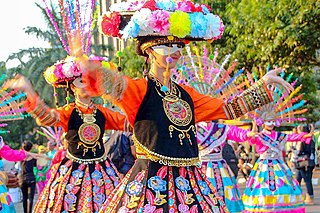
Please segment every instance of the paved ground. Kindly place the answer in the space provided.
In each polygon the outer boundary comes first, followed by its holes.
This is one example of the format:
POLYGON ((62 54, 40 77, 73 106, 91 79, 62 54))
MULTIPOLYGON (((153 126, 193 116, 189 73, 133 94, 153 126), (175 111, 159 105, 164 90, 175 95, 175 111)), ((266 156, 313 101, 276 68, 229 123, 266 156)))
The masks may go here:
MULTIPOLYGON (((320 169, 318 168, 314 174, 314 182, 316 183, 317 181, 317 184, 314 184, 314 189, 315 201, 316 205, 312 206, 307 206, 306 209, 306 213, 320 213, 320 169)), ((22 202, 20 202, 15 204, 16 212, 19 213, 23 213, 23 209, 22 202)), ((243 192, 244 187, 245 187, 244 183, 241 183, 239 185, 243 192)), ((304 191, 305 192, 306 192, 306 188, 304 184, 302 182, 302 187, 304 191)), ((35 198, 36 201, 37 197, 37 195, 35 198)), ((240 181, 241 182, 241 178, 240 181)))

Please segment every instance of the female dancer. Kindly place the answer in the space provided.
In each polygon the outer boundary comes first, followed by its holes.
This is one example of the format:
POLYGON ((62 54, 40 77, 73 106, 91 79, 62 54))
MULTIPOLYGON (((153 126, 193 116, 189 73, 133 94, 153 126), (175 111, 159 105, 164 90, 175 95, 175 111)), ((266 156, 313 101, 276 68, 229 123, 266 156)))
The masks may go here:
MULTIPOLYGON (((157 33, 147 32, 146 36, 139 36, 140 29, 142 34, 144 30, 155 29, 144 25, 139 28, 135 28, 139 23, 147 25, 152 22, 142 22, 146 18, 161 16, 169 18, 176 24, 191 24, 190 20, 178 19, 189 17, 187 13, 176 10, 178 2, 172 2, 171 6, 165 4, 169 2, 146 1, 141 5, 130 5, 126 9, 127 3, 120 4, 120 8, 126 11, 138 8, 139 11, 135 11, 131 21, 127 24, 120 22, 128 20, 128 16, 119 18, 119 13, 108 14, 106 21, 115 18, 120 21, 108 24, 116 23, 125 28, 120 30, 136 38, 138 54, 148 57, 151 61, 151 69, 145 79, 131 79, 114 72, 93 67, 86 72, 83 77, 88 90, 95 94, 108 94, 115 104, 122 108, 126 114, 129 122, 134 128, 133 138, 137 153, 137 159, 134 166, 126 175, 123 180, 109 198, 100 212, 227 212, 226 206, 209 181, 196 165, 200 163, 196 138, 195 122, 229 118, 240 115, 244 107, 238 107, 246 101, 242 98, 250 91, 254 93, 258 92, 265 97, 263 104, 270 101, 265 84, 278 82, 279 78, 275 76, 278 70, 271 72, 259 82, 238 98, 244 102, 230 101, 225 103, 221 100, 202 95, 189 87, 179 85, 170 80, 169 70, 175 67, 177 62, 181 55, 181 48, 188 40, 175 35, 167 29, 183 29, 161 25, 162 22, 157 22, 164 30, 162 36, 157 33), (168 6, 176 12, 176 16, 165 10, 168 6), (161 6, 163 10, 151 11, 161 6), (152 12, 151 16, 144 12, 152 12), (237 110, 230 110, 237 106, 237 110)), ((198 5, 198 9, 207 12, 207 7, 198 5)), ((196 39, 192 36, 187 30, 188 37, 196 39)), ((191 6, 197 6, 188 0, 191 6)), ((190 13, 196 15, 202 15, 199 13, 190 13)), ((119 29, 119 25, 112 29, 119 29)))
POLYGON ((5 83, 5 87, 13 89, 18 89, 24 92, 28 96, 24 106, 30 114, 34 117, 39 125, 48 126, 61 126, 66 135, 65 137, 68 142, 66 157, 61 162, 54 165, 50 170, 51 176, 41 194, 34 208, 34 212, 52 212, 56 213, 61 212, 98 212, 104 202, 111 192, 120 181, 119 174, 115 168, 107 158, 102 139, 105 129, 123 130, 124 126, 125 116, 119 113, 110 110, 92 102, 92 97, 87 93, 81 77, 82 73, 91 66, 95 66, 112 68, 112 64, 105 61, 101 58, 95 57, 86 57, 90 50, 91 33, 92 27, 88 25, 92 22, 92 16, 94 8, 94 1, 87 1, 83 4, 77 5, 78 1, 59 1, 62 17, 69 20, 64 21, 64 29, 67 35, 66 41, 61 35, 62 34, 50 11, 49 7, 45 8, 62 42, 65 49, 69 55, 63 60, 59 61, 44 72, 44 76, 47 82, 51 84, 54 88, 61 87, 67 87, 67 92, 74 95, 75 103, 69 103, 70 96, 67 94, 67 105, 54 109, 50 109, 40 98, 33 88, 29 80, 19 74, 13 79, 5 83), (66 17, 65 13, 72 13, 72 15, 66 17))
POLYGON ((247 182, 243 197, 242 198, 246 213, 265 212, 263 213, 279 212, 284 213, 293 212, 301 213, 305 212, 303 194, 298 182, 295 179, 290 169, 285 162, 282 156, 282 151, 286 142, 302 141, 306 142, 310 141, 311 134, 303 133, 298 134, 296 133, 290 134, 274 131, 274 127, 278 121, 279 115, 276 113, 277 107, 274 103, 273 107, 265 107, 260 110, 263 130, 259 133, 255 139, 250 140, 250 144, 255 144, 257 152, 260 154, 260 158, 256 162, 250 175, 247 182))
POLYGON ((230 212, 240 212, 244 209, 239 188, 235 177, 232 171, 229 166, 226 162, 222 157, 222 150, 225 143, 227 143, 227 140, 232 140, 236 142, 244 142, 249 140, 257 134, 253 130, 253 132, 239 128, 235 126, 230 126, 215 122, 202 122, 197 124, 197 138, 198 142, 200 159, 202 162, 202 169, 216 189, 220 196, 224 198, 224 201, 227 207, 230 212))

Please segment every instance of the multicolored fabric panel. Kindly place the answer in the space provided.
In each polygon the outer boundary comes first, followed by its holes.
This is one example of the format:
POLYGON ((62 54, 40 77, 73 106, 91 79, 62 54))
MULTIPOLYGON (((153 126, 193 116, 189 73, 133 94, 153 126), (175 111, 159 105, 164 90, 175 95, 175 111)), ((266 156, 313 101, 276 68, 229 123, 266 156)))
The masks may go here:
POLYGON ((138 159, 133 167, 114 191, 100 211, 100 213, 104 212, 113 213, 123 212, 131 213, 135 212, 142 213, 162 213, 167 212, 171 213, 182 212, 186 213, 207 212, 221 213, 225 212, 229 212, 226 207, 223 201, 210 182, 198 167, 177 167, 165 166, 158 163, 142 159, 138 159))
POLYGON ((225 160, 219 160, 221 161, 216 161, 204 162, 202 165, 202 170, 216 189, 220 196, 223 197, 228 210, 232 213, 241 213, 244 208, 241 198, 240 190, 235 177, 225 160))
POLYGON ((246 189, 242 198, 246 212, 250 212, 254 213, 261 212, 265 213, 272 212, 304 212, 304 196, 298 182, 294 179, 291 171, 282 159, 259 159, 254 166, 246 185, 246 189))
POLYGON ((34 209, 34 212, 56 213, 61 212, 66 213, 73 212, 71 213, 80 212, 98 212, 108 196, 118 184, 120 180, 119 174, 113 165, 107 160, 103 162, 92 164, 80 164, 66 158, 62 161, 61 165, 57 164, 52 167, 50 179, 39 197, 34 209))
POLYGON ((6 187, 3 183, 1 179, 0 180, 0 212, 3 213, 14 213, 16 212, 14 206, 14 205, 10 197, 7 193, 8 191, 6 187))

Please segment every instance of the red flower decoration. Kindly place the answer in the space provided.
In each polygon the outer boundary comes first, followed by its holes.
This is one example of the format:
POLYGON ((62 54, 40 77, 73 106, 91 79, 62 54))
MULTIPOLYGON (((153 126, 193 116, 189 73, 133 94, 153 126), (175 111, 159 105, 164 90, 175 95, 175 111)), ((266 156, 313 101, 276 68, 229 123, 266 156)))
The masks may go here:
POLYGON ((191 12, 202 12, 202 8, 201 4, 198 4, 194 5, 194 11, 191 12))
POLYGON ((103 33, 107 36, 117 37, 119 33, 119 27, 121 22, 120 15, 118 12, 113 12, 115 13, 105 14, 103 15, 101 23, 101 29, 103 33))
POLYGON ((150 0, 146 1, 146 2, 143 6, 142 8, 147 8, 151 10, 152 11, 159 9, 157 8, 155 0, 150 0))

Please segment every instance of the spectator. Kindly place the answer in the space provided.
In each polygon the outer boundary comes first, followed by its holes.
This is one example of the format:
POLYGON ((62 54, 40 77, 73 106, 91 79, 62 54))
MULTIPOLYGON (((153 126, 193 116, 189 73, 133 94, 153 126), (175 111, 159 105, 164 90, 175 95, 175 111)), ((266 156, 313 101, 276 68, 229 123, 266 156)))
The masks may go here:
POLYGON ((124 175, 130 170, 133 165, 135 161, 135 158, 133 154, 134 150, 132 149, 133 145, 133 142, 131 138, 132 134, 131 132, 116 131, 112 131, 109 138, 107 139, 105 143, 105 147, 107 155, 116 167, 119 172, 124 175))
MULTIPOLYGON (((35 195, 36 181, 36 179, 33 171, 36 166, 37 160, 31 157, 32 156, 27 156, 27 157, 22 163, 21 167, 22 171, 21 170, 22 175, 21 179, 22 183, 21 187, 23 198, 23 205, 24 213, 31 213, 32 211, 34 195, 35 195)), ((33 145, 31 142, 27 141, 23 143, 23 149, 27 152, 28 152, 32 149, 33 145)))
MULTIPOLYGON (((298 153, 297 156, 297 160, 295 164, 297 170, 297 174, 296 178, 300 185, 303 178, 307 188, 307 192, 305 202, 308 205, 314 205, 314 194, 313 190, 312 179, 313 171, 315 167, 315 140, 310 140, 312 141, 308 144, 300 142, 297 145, 297 149, 298 153)), ((298 126, 298 133, 305 132, 313 132, 313 127, 312 125, 310 126, 303 126, 305 127, 298 126)))

